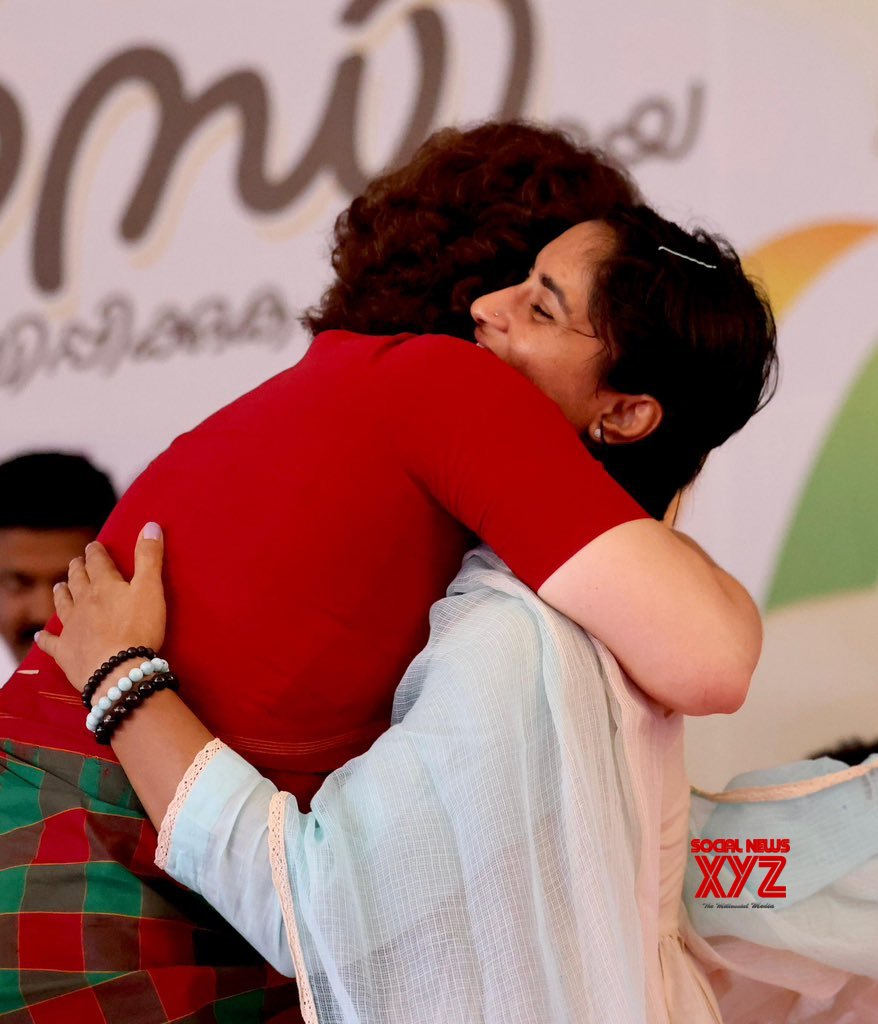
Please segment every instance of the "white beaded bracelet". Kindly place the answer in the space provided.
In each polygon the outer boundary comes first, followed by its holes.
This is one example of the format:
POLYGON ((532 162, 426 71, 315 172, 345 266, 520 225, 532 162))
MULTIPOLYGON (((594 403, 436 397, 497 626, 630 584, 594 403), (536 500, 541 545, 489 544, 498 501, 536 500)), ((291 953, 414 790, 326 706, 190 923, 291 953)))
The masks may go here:
POLYGON ((132 668, 126 675, 119 678, 116 682, 98 702, 92 706, 85 720, 86 729, 94 733, 101 720, 110 708, 123 697, 126 692, 130 691, 133 685, 155 674, 167 673, 169 669, 168 662, 164 659, 156 657, 143 662, 139 667, 132 668))

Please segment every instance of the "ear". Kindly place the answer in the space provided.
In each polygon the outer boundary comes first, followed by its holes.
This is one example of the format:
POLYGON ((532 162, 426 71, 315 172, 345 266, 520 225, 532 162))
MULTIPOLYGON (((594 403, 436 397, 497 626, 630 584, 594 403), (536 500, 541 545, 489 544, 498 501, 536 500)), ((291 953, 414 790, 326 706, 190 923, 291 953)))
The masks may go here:
POLYGON ((595 437, 595 432, 599 432, 602 423, 604 440, 608 444, 627 444, 639 441, 647 437, 655 431, 662 421, 663 410, 659 402, 649 394, 631 395, 616 392, 607 395, 609 400, 590 428, 591 437, 595 437))

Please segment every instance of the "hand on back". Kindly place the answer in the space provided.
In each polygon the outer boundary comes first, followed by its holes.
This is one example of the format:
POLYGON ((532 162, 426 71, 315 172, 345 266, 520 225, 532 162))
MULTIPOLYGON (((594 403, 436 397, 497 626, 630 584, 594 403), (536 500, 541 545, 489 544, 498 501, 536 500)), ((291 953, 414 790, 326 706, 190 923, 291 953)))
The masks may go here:
POLYGON ((166 607, 162 582, 163 539, 155 524, 148 524, 152 529, 141 532, 135 548, 135 573, 130 583, 122 577, 103 545, 97 542, 88 545, 85 556, 74 559, 70 564, 67 583, 57 584, 54 595, 55 608, 64 631, 57 637, 44 628, 37 636, 37 645, 57 662, 75 688, 81 692, 89 676, 109 657, 132 646, 146 646, 158 651, 164 640, 166 621, 166 607), (145 531, 158 536, 145 536, 145 531))

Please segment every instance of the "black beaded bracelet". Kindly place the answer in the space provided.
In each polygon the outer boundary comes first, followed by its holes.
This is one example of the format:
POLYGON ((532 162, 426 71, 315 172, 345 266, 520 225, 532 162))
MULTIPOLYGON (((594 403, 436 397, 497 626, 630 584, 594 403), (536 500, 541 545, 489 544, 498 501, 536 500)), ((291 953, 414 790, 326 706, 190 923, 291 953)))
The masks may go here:
POLYGON ((134 689, 125 694, 103 717, 97 726, 94 733, 96 742, 102 745, 109 745, 115 730, 124 718, 128 716, 133 710, 154 693, 164 689, 179 690, 179 682, 176 676, 169 672, 146 678, 134 689))
POLYGON ((151 659, 155 657, 155 652, 150 648, 143 646, 126 648, 108 659, 89 678, 81 694, 83 705, 88 711, 91 707, 92 699, 97 688, 106 678, 108 674, 121 663, 134 657, 139 657, 151 659))

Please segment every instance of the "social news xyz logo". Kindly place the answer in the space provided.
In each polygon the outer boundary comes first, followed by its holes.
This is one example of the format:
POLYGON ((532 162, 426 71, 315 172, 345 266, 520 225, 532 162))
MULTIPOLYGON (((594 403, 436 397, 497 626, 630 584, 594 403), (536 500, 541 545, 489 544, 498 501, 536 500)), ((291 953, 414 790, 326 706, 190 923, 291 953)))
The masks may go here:
POLYGON ((790 851, 790 839, 764 838, 746 839, 744 850, 738 838, 717 838, 713 839, 691 839, 690 849, 702 874, 702 880, 695 894, 695 899, 707 899, 714 897, 723 899, 739 897, 748 881, 760 879, 756 892, 761 899, 786 898, 786 886, 778 883, 787 862, 786 854, 790 851), (726 890, 719 877, 724 868, 729 868, 733 879, 726 890))

